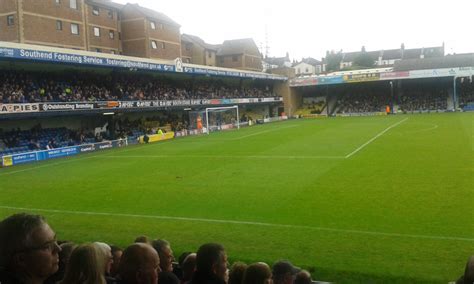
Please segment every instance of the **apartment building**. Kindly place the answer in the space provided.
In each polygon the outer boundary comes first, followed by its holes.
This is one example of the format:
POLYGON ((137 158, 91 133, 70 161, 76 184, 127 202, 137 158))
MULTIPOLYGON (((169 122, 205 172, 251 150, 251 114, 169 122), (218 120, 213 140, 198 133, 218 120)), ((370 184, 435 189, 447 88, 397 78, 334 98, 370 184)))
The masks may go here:
POLYGON ((0 0, 0 41, 5 41, 108 53, 156 59, 174 60, 181 57, 183 62, 209 66, 216 66, 246 70, 257 71, 262 71, 262 57, 253 39, 245 39, 227 40, 217 45, 209 44, 197 36, 191 35, 180 35, 180 25, 165 14, 134 4, 121 5, 110 0, 0 0))
POLYGON ((216 55, 220 45, 209 44, 197 36, 186 34, 181 35, 181 40, 182 56, 183 62, 196 64, 208 66, 216 66, 216 55))
POLYGON ((262 57, 254 40, 250 38, 242 39, 228 40, 224 41, 217 52, 217 65, 220 67, 233 68, 252 71, 262 71, 262 57))
POLYGON ((0 40, 23 43, 104 52, 121 53, 121 44, 119 39, 120 29, 119 15, 122 5, 104 0, 24 0, 20 1, 12 0, 2 0, 0 7, 0 40))
POLYGON ((159 12, 142 7, 136 4, 127 4, 121 9, 122 16, 121 20, 122 24, 122 38, 123 54, 133 56, 157 59, 164 59, 173 60, 181 56, 181 42, 180 25, 167 16, 159 12))

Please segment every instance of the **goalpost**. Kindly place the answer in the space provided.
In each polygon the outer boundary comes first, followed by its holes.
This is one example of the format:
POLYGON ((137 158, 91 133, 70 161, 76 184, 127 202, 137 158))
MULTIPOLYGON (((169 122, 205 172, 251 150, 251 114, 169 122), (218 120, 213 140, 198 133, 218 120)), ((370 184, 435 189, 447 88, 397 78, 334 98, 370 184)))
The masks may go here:
POLYGON ((207 134, 208 134, 212 131, 217 131, 236 128, 240 130, 240 123, 239 110, 237 105, 226 107, 211 107, 205 109, 206 126, 207 134))

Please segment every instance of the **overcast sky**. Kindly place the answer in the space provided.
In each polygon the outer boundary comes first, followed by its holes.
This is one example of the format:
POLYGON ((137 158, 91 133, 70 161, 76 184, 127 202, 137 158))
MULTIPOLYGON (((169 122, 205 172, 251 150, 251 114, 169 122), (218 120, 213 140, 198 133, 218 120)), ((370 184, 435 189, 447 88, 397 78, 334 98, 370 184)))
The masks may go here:
POLYGON ((287 1, 265 0, 240 0, 236 1, 220 0, 169 0, 165 1, 151 0, 111 0, 123 4, 130 2, 164 13, 181 25, 181 32, 199 36, 208 43, 216 44, 228 39, 253 38, 264 55, 267 42, 269 47, 268 55, 280 57, 289 52, 290 58, 298 60, 304 57, 313 57, 319 59, 324 56, 327 50, 359 51, 363 45, 367 51, 399 48, 402 42, 408 48, 439 46, 444 42, 446 53, 461 53, 474 52, 473 20, 474 0, 345 0, 293 0, 287 1))

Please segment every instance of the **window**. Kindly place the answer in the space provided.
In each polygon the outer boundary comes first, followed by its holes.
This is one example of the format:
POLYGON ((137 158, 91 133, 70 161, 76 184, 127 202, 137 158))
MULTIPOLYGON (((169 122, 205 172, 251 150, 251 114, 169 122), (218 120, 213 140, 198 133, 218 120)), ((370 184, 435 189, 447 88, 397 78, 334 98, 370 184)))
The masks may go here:
POLYGON ((305 68, 305 73, 309 73, 309 69, 307 68, 305 68))
POLYGON ((238 58, 235 54, 233 57, 232 55, 232 60, 233 62, 237 62, 238 60, 238 58))
POLYGON ((113 50, 111 50, 111 54, 115 54, 117 53, 113 50))
POLYGON ((99 48, 96 48, 95 51, 100 53, 101 52, 103 51, 99 48))
POLYGON ((62 30, 62 21, 58 20, 56 22, 56 30, 62 30))
POLYGON ((79 25, 77 24, 71 24, 71 33, 75 35, 79 35, 79 25))
POLYGON ((151 29, 155 30, 156 29, 156 25, 154 21, 150 21, 150 25, 151 29))
POLYGON ((93 6, 92 9, 92 14, 96 16, 99 16, 100 10, 99 12, 99 7, 93 6))
POLYGON ((100 37, 100 28, 98 27, 93 27, 94 36, 96 37, 100 37))
POLYGON ((118 32, 118 39, 121 40, 121 34, 122 33, 118 32))
POLYGON ((161 44, 161 48, 164 49, 165 49, 165 43, 163 41, 161 44))
POLYGON ((212 56, 211 52, 208 52, 208 58, 212 58, 212 56))
POLYGON ((14 15, 8 15, 7 18, 7 26, 11 26, 14 25, 14 15))
POLYGON ((56 5, 60 5, 61 4, 61 0, 54 0, 54 1, 56 5))
POLYGON ((113 15, 114 15, 113 11, 109 10, 107 12, 108 18, 113 19, 113 15))
POLYGON ((115 35, 114 31, 113 30, 109 30, 109 37, 110 39, 114 39, 115 35))
POLYGON ((70 0, 70 8, 72 9, 76 9, 76 10, 78 9, 77 4, 77 0, 70 0))
POLYGON ((157 49, 157 42, 153 40, 151 42, 151 46, 153 49, 157 49))
POLYGON ((192 44, 188 43, 185 45, 185 50, 188 51, 190 51, 192 46, 192 44))

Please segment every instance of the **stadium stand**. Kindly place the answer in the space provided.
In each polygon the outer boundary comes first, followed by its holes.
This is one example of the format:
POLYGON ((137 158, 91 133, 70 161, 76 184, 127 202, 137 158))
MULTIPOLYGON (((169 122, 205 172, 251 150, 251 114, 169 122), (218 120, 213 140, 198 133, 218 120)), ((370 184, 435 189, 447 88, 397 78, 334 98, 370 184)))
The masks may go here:
POLYGON ((165 132, 174 132, 188 130, 189 126, 188 120, 183 113, 165 112, 159 115, 143 116, 133 119, 133 117, 126 116, 114 119, 112 124, 107 123, 105 127, 99 127, 101 122, 97 121, 93 126, 76 129, 64 127, 45 128, 39 123, 28 129, 22 129, 18 128, 7 130, 0 128, 0 156, 16 154, 34 151, 38 150, 42 150, 100 142, 118 139, 127 139, 127 144, 133 144, 137 142, 138 137, 147 134, 155 134, 160 129, 165 132), (100 128, 104 131, 96 135, 95 128, 100 128))
POLYGON ((114 73, 105 75, 101 74, 70 72, 64 72, 59 74, 53 73, 16 71, 0 71, 0 102, 5 103, 61 102, 70 102, 124 100, 169 100, 192 99, 259 98, 279 96, 267 86, 252 86, 230 87, 219 81, 207 82, 203 81, 193 82, 178 82, 162 77, 157 77, 146 74, 114 73))
POLYGON ((385 86, 378 84, 372 84, 368 85, 362 84, 356 84, 336 92, 337 96, 337 100, 335 108, 332 111, 337 114, 367 113, 372 113, 385 112, 385 107, 391 103, 390 92, 385 86))
POLYGON ((299 109, 295 112, 295 114, 301 117, 310 117, 314 115, 320 115, 326 107, 326 103, 325 100, 313 101, 311 101, 303 99, 303 103, 299 109))
POLYGON ((337 100, 338 108, 337 113, 363 113, 384 112, 386 106, 390 104, 390 97, 385 94, 378 94, 371 91, 367 89, 366 93, 346 93, 337 100))
POLYGON ((462 80, 460 86, 459 103, 459 107, 464 111, 474 111, 474 84, 471 80, 467 79, 463 79, 465 80, 462 80))
POLYGON ((399 105, 401 110, 405 112, 422 111, 438 111, 447 109, 447 92, 440 90, 441 91, 433 92, 413 91, 403 94, 400 98, 399 105))

